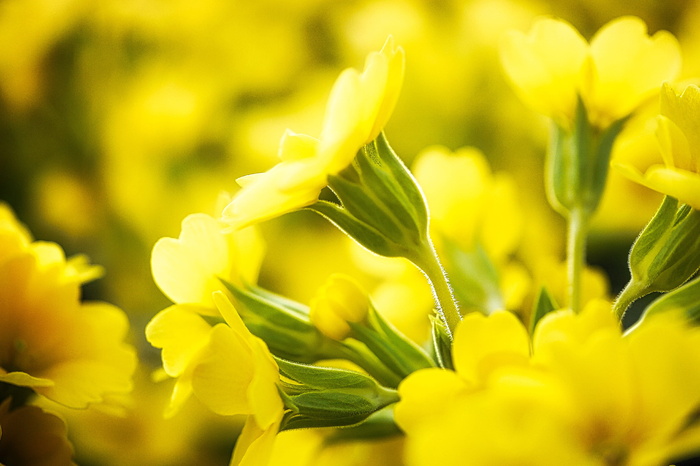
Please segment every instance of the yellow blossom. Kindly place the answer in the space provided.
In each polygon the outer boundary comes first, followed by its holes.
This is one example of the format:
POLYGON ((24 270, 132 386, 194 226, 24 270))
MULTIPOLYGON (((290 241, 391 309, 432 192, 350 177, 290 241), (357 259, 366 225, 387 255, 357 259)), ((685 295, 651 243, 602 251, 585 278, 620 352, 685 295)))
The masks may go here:
POLYGON ((567 310, 550 313, 540 320, 530 346, 523 325, 502 313, 470 318, 470 330, 458 327, 454 343, 455 372, 438 369, 421 370, 408 377, 399 388, 401 399, 396 409, 396 419, 407 435, 407 457, 411 465, 438 464, 553 464, 654 466, 693 453, 700 447, 700 429, 688 424, 700 402, 700 374, 691 368, 700 367, 700 330, 666 314, 652 320, 624 336, 607 302, 591 302, 579 315, 567 310))
POLYGON ((317 292, 316 296, 312 299, 310 307, 310 319, 321 332, 330 338, 341 340, 347 337, 351 331, 348 322, 358 323, 365 319, 370 305, 368 295, 355 280, 348 276, 340 274, 333 274, 317 292))
POLYGON ((265 173, 248 176, 239 180, 242 188, 223 212, 223 220, 234 228, 239 228, 296 210, 314 203, 326 182, 327 176, 338 172, 349 165, 360 148, 377 137, 388 120, 397 100, 403 79, 404 67, 404 54, 402 48, 395 48, 391 36, 380 51, 369 54, 363 73, 347 68, 335 82, 329 98, 321 134, 318 139, 308 136, 287 131, 281 139, 279 153, 281 162, 265 173))
POLYGON ((700 120, 697 115, 700 110, 700 88, 694 85, 688 85, 679 96, 670 85, 664 84, 661 94, 661 113, 658 117, 658 126, 657 135, 661 151, 662 160, 636 160, 630 157, 626 159, 614 161, 614 165, 625 175, 631 179, 652 189, 675 198, 700 211, 700 120))
POLYGON ((227 324, 217 324, 212 330, 210 340, 203 350, 192 376, 192 387, 197 397, 214 412, 224 415, 247 414, 248 418, 236 445, 231 464, 257 465, 264 464, 271 453, 271 448, 282 418, 284 406, 278 392, 279 370, 265 343, 250 333, 231 303, 223 293, 214 293, 213 299, 227 324))
POLYGON ((31 241, 27 230, 18 223, 7 206, 0 203, 0 307, 0 382, 29 389, 51 400, 72 408, 84 408, 90 404, 104 401, 107 395, 128 392, 131 388, 131 377, 136 364, 135 350, 124 341, 129 325, 125 314, 119 309, 105 302, 80 302, 80 284, 87 279, 94 278, 96 270, 86 264, 84 258, 67 261, 61 248, 53 243, 31 241))
POLYGON ((637 17, 623 17, 614 20, 602 27, 594 36, 589 44, 569 23, 559 19, 545 18, 537 21, 528 35, 514 31, 507 36, 502 45, 501 55, 504 68, 522 99, 535 110, 550 117, 559 125, 565 128, 571 127, 579 95, 585 104, 590 122, 598 128, 606 128, 613 122, 630 114, 646 99, 652 96, 662 82, 674 79, 680 70, 680 48, 676 39, 669 32, 661 31, 649 37, 645 23, 637 17))
POLYGON ((154 246, 151 259, 152 274, 156 283, 164 294, 175 303, 197 305, 203 314, 216 314, 216 310, 210 296, 214 291, 226 289, 220 278, 236 284, 255 283, 262 259, 264 246, 260 237, 254 229, 246 229, 226 234, 222 232, 223 225, 211 216, 201 213, 189 215, 182 222, 182 228, 179 238, 162 238, 154 246))

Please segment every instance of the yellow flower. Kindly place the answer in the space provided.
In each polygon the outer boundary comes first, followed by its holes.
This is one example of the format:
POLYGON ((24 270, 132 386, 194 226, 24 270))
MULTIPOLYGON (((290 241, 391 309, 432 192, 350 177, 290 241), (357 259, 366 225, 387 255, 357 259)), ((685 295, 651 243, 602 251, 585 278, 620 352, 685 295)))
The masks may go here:
POLYGON ((483 245, 493 258, 499 262, 514 251, 517 246, 522 229, 522 210, 517 199, 517 191, 513 180, 506 176, 493 174, 485 157, 478 149, 468 147, 459 149, 453 154, 447 148, 436 146, 427 149, 420 153, 414 162, 413 171, 427 199, 431 216, 431 225, 439 232, 467 249, 472 249, 477 241, 483 245))
POLYGON ((608 303, 591 302, 579 315, 567 310, 549 313, 537 326, 530 350, 524 327, 516 319, 497 312, 487 317, 469 317, 469 331, 461 324, 455 335, 454 348, 455 372, 438 369, 421 370, 408 377, 399 388, 401 399, 396 409, 396 420, 406 433, 409 464, 527 464, 548 465, 565 464, 588 465, 623 464, 630 466, 658 465, 697 451, 700 446, 700 429, 688 424, 700 404, 700 372, 688 368, 700 367, 700 330, 668 315, 659 316, 627 335, 623 335, 608 303))
POLYGON ((0 204, 0 322, 0 383, 23 387, 70 408, 84 408, 90 404, 104 401, 106 396, 128 392, 131 388, 131 376, 135 368, 136 360, 134 349, 124 341, 129 325, 125 314, 119 309, 105 302, 80 302, 80 285, 86 279, 93 278, 100 271, 86 265, 84 258, 66 260, 62 249, 54 243, 32 242, 26 229, 19 224, 7 206, 0 204))
POLYGON ((201 213, 189 215, 182 222, 182 229, 178 239, 162 238, 154 246, 151 259, 152 274, 155 282, 164 294, 175 303, 197 305, 201 313, 215 315, 216 310, 211 298, 212 292, 226 289, 220 278, 236 284, 255 283, 262 259, 264 247, 261 239, 255 229, 246 229, 226 234, 222 232, 224 226, 211 216, 201 213))
POLYGON ((341 340, 347 337, 352 332, 348 322, 358 323, 364 320, 368 312, 370 304, 367 294, 355 280, 348 276, 340 274, 334 274, 329 277, 326 282, 317 292, 316 296, 312 299, 310 307, 310 318, 314 325, 325 335, 332 339, 341 340))
POLYGON ((637 17, 620 17, 603 26, 594 36, 589 44, 569 23, 559 19, 547 18, 538 20, 528 35, 514 31, 505 38, 501 50, 502 62, 505 70, 523 101, 537 111, 551 117, 559 126, 571 128, 579 95, 585 104, 590 122, 598 128, 606 128, 613 122, 628 115, 646 99, 652 96, 662 82, 674 79, 680 70, 681 57, 679 43, 670 33, 661 30, 649 38, 645 23, 637 17))
POLYGON ((697 115, 700 110, 700 88, 694 85, 688 85, 680 96, 666 83, 661 91, 661 113, 658 117, 658 126, 657 135, 661 151, 662 160, 618 160, 613 163, 622 173, 631 179, 652 189, 675 198, 700 211, 700 120, 697 115))
POLYGON ((0 406, 0 464, 9 465, 38 465, 71 466, 75 464, 72 460, 73 450, 68 438, 65 423, 58 417, 35 406, 24 406, 10 410, 10 400, 6 400, 0 406))
POLYGON ((349 165, 360 148, 377 137, 387 122, 397 100, 403 79, 404 67, 404 54, 402 48, 395 48, 391 36, 380 51, 369 54, 363 73, 350 68, 343 71, 335 83, 331 92, 320 137, 316 138, 287 131, 280 141, 279 155, 281 162, 266 172, 241 178, 238 183, 243 187, 223 212, 223 220, 234 228, 239 228, 299 209, 315 202, 326 183, 327 176, 338 172, 349 165))
POLYGON ((224 415, 247 414, 248 418, 236 445, 231 464, 264 465, 271 452, 271 448, 282 418, 284 406, 278 391, 279 370, 265 343, 250 333, 231 303, 223 293, 214 293, 213 298, 226 323, 214 326, 209 341, 202 351, 192 376, 192 387, 197 397, 214 412, 224 415))

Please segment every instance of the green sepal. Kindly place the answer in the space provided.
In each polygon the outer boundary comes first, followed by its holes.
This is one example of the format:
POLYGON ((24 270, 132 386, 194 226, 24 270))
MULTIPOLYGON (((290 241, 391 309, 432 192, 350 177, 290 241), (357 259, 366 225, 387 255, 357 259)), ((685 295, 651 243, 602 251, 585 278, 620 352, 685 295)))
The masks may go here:
POLYGON ((529 331, 530 335, 533 335, 537 324, 545 315, 559 308, 554 298, 545 287, 541 287, 534 304, 531 315, 529 327, 529 331))
POLYGON ((428 220, 428 213, 427 202, 423 193, 415 178, 400 158, 398 157, 389 144, 383 131, 374 142, 374 146, 377 155, 385 167, 391 174, 397 185, 402 187, 401 191, 405 197, 406 203, 413 211, 413 216, 419 229, 427 230, 428 220))
POLYGON ((576 108, 573 125, 570 130, 554 123, 546 160, 546 185, 548 197, 554 209, 566 216, 573 209, 581 209, 589 215, 596 210, 605 188, 611 151, 615 140, 623 128, 628 118, 619 119, 602 131, 590 124, 584 103, 579 96, 576 108))
POLYGON ((486 314, 505 308, 500 289, 500 278, 497 269, 482 246, 478 243, 471 251, 466 251, 460 248, 452 241, 445 239, 443 243, 444 259, 444 265, 448 275, 452 278, 451 283, 456 299, 460 303, 460 307, 465 313, 477 311, 486 314))
POLYGON ((450 336, 446 331, 444 322, 435 316, 431 316, 431 332, 434 355, 439 367, 446 369, 454 370, 454 367, 452 357, 452 340, 450 336))
POLYGON ((372 414, 364 421, 356 425, 337 429, 324 438, 323 445, 330 445, 352 441, 376 440, 404 434, 396 423, 394 416, 394 405, 390 405, 372 414))
POLYGON ((283 430, 289 429, 311 427, 346 426, 361 422, 378 410, 399 400, 396 391, 382 387, 372 378, 361 373, 343 369, 306 365, 278 359, 277 360, 281 375, 292 381, 291 383, 283 381, 280 386, 286 408, 290 409, 283 422, 283 430))
POLYGON ((328 180, 328 185, 342 202, 342 206, 346 209, 349 214, 361 222, 380 232, 392 242, 399 243, 403 241, 403 234, 402 230, 397 222, 393 220, 393 216, 389 210, 384 206, 371 197, 369 193, 360 185, 349 181, 340 176, 329 175, 328 180))
POLYGON ((361 221, 352 215, 344 208, 328 201, 319 201, 306 208, 321 215, 334 224, 342 231, 351 237, 361 245, 371 251, 382 256, 389 257, 403 257, 406 253, 406 248, 399 244, 392 242, 384 235, 373 227, 361 221))
POLYGON ((434 367, 434 363, 428 355, 414 343, 409 340, 382 318, 380 314, 371 306, 367 318, 367 325, 349 322, 352 332, 352 336, 366 345, 369 350, 377 356, 381 362, 403 379, 413 372, 420 369, 434 367))
POLYGON ((684 285, 662 296, 651 303, 645 310, 641 318, 635 326, 640 325, 647 319, 652 316, 668 312, 682 314, 692 325, 700 325, 700 276, 684 285))

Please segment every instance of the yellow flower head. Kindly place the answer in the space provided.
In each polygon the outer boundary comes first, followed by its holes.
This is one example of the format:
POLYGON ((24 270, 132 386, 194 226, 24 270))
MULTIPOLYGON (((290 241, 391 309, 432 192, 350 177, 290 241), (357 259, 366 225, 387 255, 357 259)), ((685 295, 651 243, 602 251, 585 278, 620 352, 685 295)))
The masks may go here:
POLYGON ((572 123, 579 95, 585 104, 590 122, 596 127, 606 128, 613 122, 630 114, 646 99, 652 96, 662 82, 674 79, 680 71, 681 58, 679 43, 669 32, 661 31, 650 37, 643 21, 635 17, 622 17, 608 23, 596 33, 589 44, 569 23, 559 19, 547 18, 537 21, 528 35, 514 31, 507 36, 502 44, 501 55, 503 66, 521 98, 535 110, 550 117, 561 127, 570 128, 572 123))
POLYGON ((231 464, 256 464, 268 455, 281 421, 284 407, 276 386, 280 376, 278 367, 264 342, 250 333, 224 292, 213 292, 212 299, 225 322, 212 327, 195 310, 186 305, 175 305, 157 314, 146 328, 147 339, 153 345, 162 349, 163 368, 166 374, 178 378, 165 415, 169 417, 176 413, 192 393, 215 413, 222 415, 248 415, 248 420, 238 441, 231 464))
POLYGON ((208 215, 199 213, 187 216, 182 222, 182 228, 179 238, 162 238, 154 246, 151 259, 152 274, 155 282, 164 294, 175 303, 197 305, 201 313, 215 315, 217 312, 211 297, 214 291, 226 289, 220 278, 239 285, 241 282, 252 283, 256 281, 264 250, 262 240, 254 229, 246 229, 226 234, 222 231, 224 227, 219 221, 208 215))
POLYGON ((108 303, 80 301, 80 286, 82 281, 94 277, 96 271, 85 264, 84 260, 66 260, 62 249, 54 243, 32 242, 25 228, 18 223, 7 206, 0 204, 0 322, 0 382, 30 389, 47 398, 71 408, 84 408, 90 404, 104 401, 107 395, 128 392, 131 388, 131 375, 136 367, 135 349, 123 342, 129 326, 125 313, 108 303))
POLYGON ((517 191, 513 180, 507 176, 493 174, 485 157, 478 149, 466 147, 452 153, 446 148, 439 146, 433 146, 421 152, 414 163, 413 171, 427 199, 431 216, 431 225, 439 232, 466 249, 472 249, 478 240, 496 261, 500 261, 513 252, 518 243, 522 229, 522 210, 517 198, 517 191))
POLYGON ((407 435, 409 464, 517 464, 527 459, 529 464, 547 465, 566 464, 598 465, 603 464, 653 465, 696 451, 700 445, 700 429, 687 424, 700 402, 700 374, 691 368, 700 367, 700 330, 668 315, 658 316, 628 335, 623 335, 607 303, 593 301, 579 315, 567 310, 550 313, 539 322, 530 345, 524 326, 511 315, 496 311, 490 317, 468 315, 457 329, 453 347, 456 372, 440 369, 427 369, 416 372, 403 381, 399 388, 401 399, 396 409, 396 419, 407 435))
POLYGON ((700 211, 700 116, 700 88, 694 85, 687 86, 681 95, 677 95, 670 85, 665 84, 662 89, 660 98, 662 114, 658 116, 658 126, 657 135, 661 152, 662 160, 618 160, 613 163, 622 173, 631 179, 652 189, 675 198, 700 211))
POLYGON ((368 295, 355 280, 348 276, 340 274, 333 274, 317 292, 310 305, 310 319, 322 333, 332 339, 341 340, 347 337, 351 331, 348 322, 358 323, 364 320, 368 312, 370 304, 368 295))
POLYGON ((299 209, 315 202, 326 183, 327 175, 339 172, 350 164, 360 148, 377 137, 385 125, 396 103, 403 79, 405 60, 403 50, 394 46, 393 40, 390 36, 381 51, 369 54, 363 73, 350 68, 343 71, 335 83, 331 92, 320 137, 316 138, 287 131, 281 139, 279 153, 281 162, 266 172, 238 179, 242 188, 223 212, 223 220, 234 228, 239 228, 299 209))

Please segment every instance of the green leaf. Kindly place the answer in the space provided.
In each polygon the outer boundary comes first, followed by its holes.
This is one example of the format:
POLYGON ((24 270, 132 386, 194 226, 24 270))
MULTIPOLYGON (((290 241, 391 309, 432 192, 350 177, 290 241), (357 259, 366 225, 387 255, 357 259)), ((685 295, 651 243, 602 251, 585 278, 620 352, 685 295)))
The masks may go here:
POLYGON ((533 308, 530 321, 529 330, 530 335, 533 335, 537 324, 545 315, 559 308, 555 300, 545 287, 542 287, 539 292, 534 305, 533 308))

